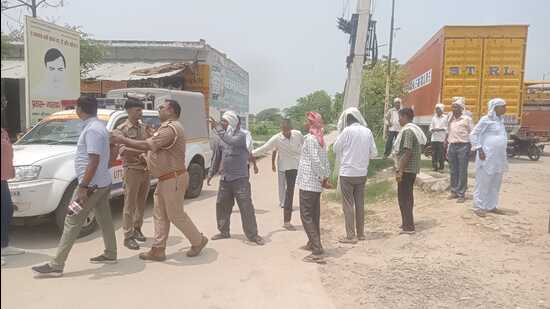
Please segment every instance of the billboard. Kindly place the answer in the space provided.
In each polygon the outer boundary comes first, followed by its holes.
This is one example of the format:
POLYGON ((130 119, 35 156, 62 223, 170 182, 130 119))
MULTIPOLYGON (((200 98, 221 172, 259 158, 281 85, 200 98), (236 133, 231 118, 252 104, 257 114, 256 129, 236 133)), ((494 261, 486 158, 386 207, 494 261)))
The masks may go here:
POLYGON ((27 123, 30 127, 50 114, 63 109, 63 103, 69 100, 74 102, 80 94, 80 38, 79 33, 26 15, 25 22, 25 60, 27 72, 26 77, 27 123))

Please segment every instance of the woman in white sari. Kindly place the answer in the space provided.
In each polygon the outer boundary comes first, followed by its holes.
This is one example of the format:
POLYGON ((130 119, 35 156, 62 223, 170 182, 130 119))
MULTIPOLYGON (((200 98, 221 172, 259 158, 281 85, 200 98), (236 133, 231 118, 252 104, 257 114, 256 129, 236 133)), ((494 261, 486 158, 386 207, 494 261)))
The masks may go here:
POLYGON ((474 194, 474 210, 477 215, 484 216, 486 212, 497 212, 498 198, 504 172, 507 171, 507 163, 506 148, 508 139, 502 117, 506 111, 506 102, 502 99, 496 98, 489 101, 488 114, 480 119, 470 135, 473 150, 477 152, 476 159, 476 182, 474 194))

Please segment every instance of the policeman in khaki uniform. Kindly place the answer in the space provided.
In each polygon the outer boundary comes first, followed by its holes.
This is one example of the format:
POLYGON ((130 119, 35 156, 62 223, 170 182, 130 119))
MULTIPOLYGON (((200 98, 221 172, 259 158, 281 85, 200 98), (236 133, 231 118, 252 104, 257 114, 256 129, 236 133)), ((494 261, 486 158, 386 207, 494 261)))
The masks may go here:
MULTIPOLYGON (((123 158, 124 164, 124 186, 125 194, 123 216, 124 246, 132 250, 138 250, 140 247, 136 241, 144 242, 146 239, 141 230, 143 222, 144 211, 150 186, 150 176, 145 158, 141 155, 146 151, 133 149, 123 146, 119 150, 119 155, 123 158)), ((115 129, 116 131, 127 138, 138 140, 145 140, 151 136, 148 129, 141 121, 144 103, 138 100, 130 98, 126 102, 124 107, 128 114, 128 119, 115 129)))
POLYGON ((165 249, 171 222, 187 237, 192 246, 186 253, 188 257, 198 256, 207 243, 209 239, 202 235, 186 213, 183 208, 184 199, 189 179, 185 164, 185 153, 186 145, 183 127, 178 120, 182 109, 175 100, 166 100, 158 107, 160 119, 162 123, 158 130, 149 138, 143 141, 126 138, 117 132, 113 132, 112 142, 136 149, 148 151, 147 160, 148 167, 152 176, 159 179, 154 195, 154 241, 150 251, 139 255, 142 260, 162 261, 166 260, 165 249))

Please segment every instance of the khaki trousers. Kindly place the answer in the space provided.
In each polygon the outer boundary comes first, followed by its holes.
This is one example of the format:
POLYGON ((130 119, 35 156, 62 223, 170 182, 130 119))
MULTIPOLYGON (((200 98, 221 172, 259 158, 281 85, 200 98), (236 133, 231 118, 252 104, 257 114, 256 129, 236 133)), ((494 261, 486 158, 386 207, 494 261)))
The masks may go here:
POLYGON ((188 186, 189 177, 188 173, 163 181, 159 181, 154 194, 154 236, 153 247, 158 247, 165 248, 167 239, 169 234, 170 224, 174 224, 185 236, 190 242, 192 246, 199 246, 202 241, 202 235, 189 217, 185 212, 183 206, 185 194, 188 186))
POLYGON ((106 257, 116 259, 117 255, 115 232, 109 203, 110 193, 110 187, 98 188, 88 199, 83 210, 75 216, 66 216, 65 221, 64 229, 59 243, 56 254, 50 263, 51 267, 55 269, 63 270, 65 263, 72 248, 79 234, 83 224, 90 211, 95 211, 95 217, 102 231, 105 248, 104 254, 106 257))
POLYGON ((150 188, 150 175, 148 171, 139 169, 125 168, 124 173, 124 187, 125 195, 124 199, 123 222, 123 230, 125 239, 133 236, 135 229, 141 229, 143 222, 144 212, 150 188))

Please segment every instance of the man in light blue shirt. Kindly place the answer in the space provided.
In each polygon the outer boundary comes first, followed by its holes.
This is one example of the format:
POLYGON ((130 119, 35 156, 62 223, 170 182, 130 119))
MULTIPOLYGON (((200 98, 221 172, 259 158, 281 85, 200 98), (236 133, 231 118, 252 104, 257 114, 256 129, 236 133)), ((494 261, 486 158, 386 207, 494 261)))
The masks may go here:
POLYGON ((83 208, 80 212, 66 216, 64 230, 55 256, 50 262, 40 266, 32 267, 33 271, 39 276, 46 277, 59 277, 63 275, 63 270, 70 251, 80 232, 83 225, 91 210, 94 209, 96 219, 102 230, 106 250, 102 254, 89 260, 93 263, 103 263, 112 264, 117 262, 116 240, 109 202, 111 184, 112 180, 109 170, 110 153, 109 136, 104 123, 97 119, 97 100, 93 97, 83 96, 78 99, 76 112, 79 118, 84 121, 83 129, 78 140, 75 161, 75 168, 78 179, 78 185, 76 189, 77 200, 83 208))

